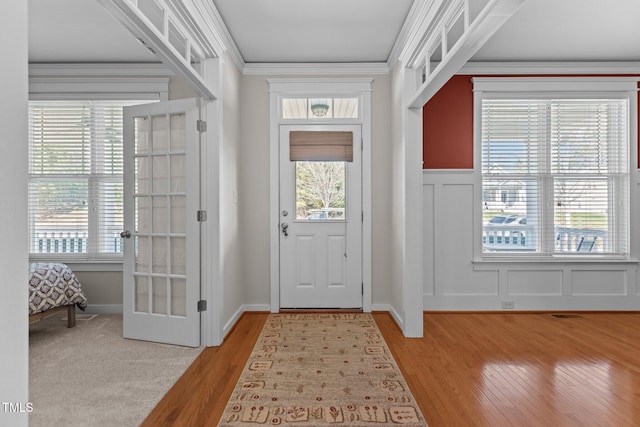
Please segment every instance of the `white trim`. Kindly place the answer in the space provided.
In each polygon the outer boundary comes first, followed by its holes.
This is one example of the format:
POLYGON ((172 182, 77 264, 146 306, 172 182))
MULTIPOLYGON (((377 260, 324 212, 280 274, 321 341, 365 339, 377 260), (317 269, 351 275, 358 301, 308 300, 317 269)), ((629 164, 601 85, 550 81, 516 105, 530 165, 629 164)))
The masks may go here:
POLYGON ((206 99, 214 99, 219 95, 214 93, 190 62, 192 49, 198 52, 203 62, 205 58, 205 53, 210 53, 213 47, 208 45, 202 46, 196 43, 206 41, 194 33, 194 25, 186 25, 184 23, 193 24, 189 11, 184 17, 176 8, 169 8, 164 0, 155 0, 164 12, 163 16, 164 28, 160 32, 155 26, 134 3, 127 0, 98 0, 103 6, 131 32, 140 42, 159 58, 178 75, 184 77, 189 86, 200 96, 206 99), (172 45, 169 39, 169 21, 180 31, 182 36, 185 37, 188 50, 183 54, 172 45))
MULTIPOLYGON (((372 86, 373 78, 292 78, 272 78, 267 80, 269 87, 269 92, 284 95, 306 95, 329 94, 335 95, 344 94, 358 94, 372 91, 372 86)), ((272 113, 278 113, 277 110, 272 113)), ((315 123, 321 123, 319 120, 315 123)))
POLYGON ((280 63, 276 64, 272 63, 246 63, 241 69, 243 75, 263 75, 267 76, 276 75, 374 75, 386 75, 391 71, 386 63, 280 63))
POLYGON ((77 313, 92 314, 123 314, 123 304, 88 304, 86 309, 84 312, 76 310, 77 313))
POLYGON ((209 38, 213 39, 212 49, 220 56, 226 51, 230 55, 236 66, 241 71, 246 64, 236 44, 218 11, 213 1, 193 0, 186 0, 185 3, 191 3, 187 8, 191 11, 191 6, 197 10, 196 14, 202 21, 199 25, 203 32, 208 31, 208 37, 204 37, 206 42, 209 38))
MULTIPOLYGON (((429 27, 425 29, 422 41, 411 50, 411 55, 407 63, 410 68, 421 69, 422 65, 426 63, 426 74, 424 82, 417 89, 407 105, 410 108, 422 108, 428 101, 490 38, 519 8, 527 0, 490 0, 474 20, 465 25, 464 32, 451 48, 447 51, 446 38, 446 29, 452 14, 462 7, 459 2, 450 2, 429 21, 429 27), (442 47, 442 59, 432 71, 429 66, 430 57, 432 46, 439 43, 442 47)), ((468 2, 463 5, 468 8, 468 2)))
POLYGON ((372 304, 371 311, 374 312, 390 312, 391 308, 390 304, 384 303, 385 304, 375 303, 377 304, 372 304))
POLYGON ((475 77, 472 79, 474 92, 491 92, 495 93, 514 92, 520 94, 528 92, 552 92, 556 93, 577 92, 622 92, 637 91, 638 77, 475 77))
POLYGON ((266 304, 246 304, 241 306, 225 324, 223 328, 223 336, 225 339, 240 319, 244 313, 249 312, 270 312, 270 306, 266 304))
MULTIPOLYGON (((403 318, 397 311, 394 306, 389 306, 389 310, 388 310, 392 317, 400 328, 400 330, 404 332, 406 327, 406 324, 403 318)), ((422 318, 423 314, 423 311, 420 311, 420 315, 422 318)), ((405 335, 406 337, 406 332, 405 335)))
POLYGON ((238 321, 244 312, 244 306, 242 306, 238 308, 238 309, 224 325, 223 327, 222 334, 223 339, 225 338, 235 325, 238 321))
POLYGON ((417 24, 422 19, 427 10, 426 6, 431 4, 433 1, 419 0, 414 0, 407 16, 390 52, 387 62, 387 66, 389 70, 392 70, 401 57, 404 48, 409 44, 410 38, 415 37, 415 32, 419 29, 417 24))
POLYGON ((456 73, 463 75, 530 75, 567 74, 573 75, 590 74, 640 74, 640 62, 468 62, 456 73))
MULTIPOLYGON (((403 108, 402 115, 402 156, 400 168, 402 179, 400 186, 401 198, 401 206, 396 207, 402 216, 401 236, 402 264, 401 268, 402 280, 402 302, 401 313, 396 314, 402 318, 401 326, 405 337, 423 337, 422 301, 423 286, 423 253, 424 249, 423 232, 423 187, 422 183, 423 157, 422 141, 423 137, 422 125, 423 119, 423 109, 403 108)), ((404 67, 402 77, 403 81, 402 106, 406 106, 409 98, 415 93, 416 83, 414 69, 404 67)))
MULTIPOLYGON (((272 312, 278 312, 280 308, 279 276, 280 262, 279 246, 280 233, 279 222, 280 218, 279 185, 279 140, 280 126, 283 122, 280 113, 280 96, 295 95, 313 95, 326 94, 337 95, 346 93, 361 95, 361 116, 359 120, 362 130, 363 149, 362 154, 362 207, 364 218, 362 225, 362 253, 363 311, 371 312, 372 284, 372 252, 371 172, 371 104, 372 78, 307 78, 285 79, 276 78, 267 80, 269 86, 270 100, 270 214, 270 307, 272 312)), ((343 123, 335 120, 313 122, 317 125, 343 123)))
POLYGON ((29 100, 86 100, 90 99, 113 100, 157 100, 164 101, 168 99, 169 85, 169 78, 155 77, 77 77, 73 78, 67 77, 29 77, 29 100))
MULTIPOLYGON (((95 261, 80 262, 74 261, 66 261, 63 259, 56 259, 56 262, 64 263, 66 265, 74 272, 123 272, 123 263, 122 259, 115 261, 109 261, 105 262, 95 261)), ((32 256, 30 259, 30 263, 39 262, 45 262, 43 257, 41 260, 40 257, 36 258, 32 256)), ((51 262, 51 257, 47 258, 48 262, 51 262)))
POLYGON ((218 346, 224 341, 224 288, 225 284, 223 271, 224 261, 220 199, 223 171, 222 165, 223 117, 223 109, 224 95, 221 89, 223 78, 223 61, 218 58, 212 58, 204 61, 202 65, 204 78, 221 95, 218 99, 205 103, 201 109, 201 116, 208 124, 208 131, 200 134, 201 160, 201 209, 207 210, 208 216, 207 222, 201 222, 201 234, 203 241, 201 252, 201 299, 207 301, 208 309, 201 314, 201 345, 208 346, 218 346))
POLYGON ((243 312, 269 312, 271 307, 267 304, 246 304, 242 307, 243 312))
POLYGON ((49 76, 51 77, 102 76, 173 76, 174 74, 172 70, 161 63, 76 63, 72 64, 62 63, 33 63, 29 65, 29 77, 40 77, 49 76))

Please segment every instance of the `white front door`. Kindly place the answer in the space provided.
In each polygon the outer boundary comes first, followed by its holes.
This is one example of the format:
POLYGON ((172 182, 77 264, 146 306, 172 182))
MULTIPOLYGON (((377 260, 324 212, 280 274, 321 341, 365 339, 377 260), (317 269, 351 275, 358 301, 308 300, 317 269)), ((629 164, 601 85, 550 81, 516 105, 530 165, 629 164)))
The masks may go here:
POLYGON ((186 99, 124 108, 125 216, 125 236, 123 284, 124 288, 123 307, 124 337, 194 347, 200 345, 200 317, 197 307, 200 293, 199 240, 199 225, 197 218, 199 183, 196 122, 198 115, 196 99, 186 99))
POLYGON ((361 125, 310 125, 288 126, 282 125, 280 132, 280 308, 362 308, 362 225, 361 170, 361 125), (332 142, 339 133, 341 139, 347 138, 351 144, 352 158, 346 161, 333 153, 332 142), (292 135, 302 135, 302 145, 306 144, 305 138, 314 147, 302 147, 313 160, 291 160, 298 157, 294 153, 299 147, 291 148, 292 135), (328 142, 323 146, 325 137, 328 142))

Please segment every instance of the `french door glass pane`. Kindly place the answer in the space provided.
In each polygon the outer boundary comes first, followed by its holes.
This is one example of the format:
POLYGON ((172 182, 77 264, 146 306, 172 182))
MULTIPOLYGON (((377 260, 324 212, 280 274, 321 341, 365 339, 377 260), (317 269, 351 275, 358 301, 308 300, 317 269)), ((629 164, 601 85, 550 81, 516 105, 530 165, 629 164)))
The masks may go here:
POLYGON ((154 277, 151 278, 152 284, 152 313, 157 314, 167 314, 167 279, 163 277, 154 277))
POLYGON ((135 298, 134 309, 136 312, 149 313, 149 278, 146 276, 135 276, 135 298))

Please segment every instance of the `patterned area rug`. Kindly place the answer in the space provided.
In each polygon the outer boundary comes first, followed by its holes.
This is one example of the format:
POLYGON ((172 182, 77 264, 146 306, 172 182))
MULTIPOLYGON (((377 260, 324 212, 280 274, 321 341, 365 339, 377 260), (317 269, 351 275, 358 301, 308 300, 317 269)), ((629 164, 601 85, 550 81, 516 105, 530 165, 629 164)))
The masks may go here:
POLYGON ((427 425, 408 387, 375 322, 370 314, 338 314, 296 313, 292 314, 271 314, 265 325, 222 416, 219 426, 294 425, 320 426, 325 425, 427 425))

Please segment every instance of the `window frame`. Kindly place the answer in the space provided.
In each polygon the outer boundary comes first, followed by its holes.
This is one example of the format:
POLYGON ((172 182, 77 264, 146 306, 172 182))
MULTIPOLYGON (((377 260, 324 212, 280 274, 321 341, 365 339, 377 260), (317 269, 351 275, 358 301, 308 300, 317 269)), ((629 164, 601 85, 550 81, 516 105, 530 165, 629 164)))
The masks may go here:
MULTIPOLYGON (((474 173, 475 197, 477 201, 474 205, 473 262, 498 262, 502 261, 515 262, 529 261, 552 262, 575 261, 579 262, 608 261, 623 261, 637 258, 636 225, 632 219, 631 212, 637 212, 637 197, 638 173, 637 169, 638 147, 637 78, 617 77, 508 77, 504 78, 486 77, 473 77, 474 96, 474 173), (623 99, 628 101, 627 151, 628 171, 626 215, 627 219, 627 251, 623 253, 590 254, 580 253, 561 253, 549 251, 548 236, 543 239, 543 252, 516 252, 512 253, 502 252, 489 253, 483 251, 483 214, 482 210, 483 190, 482 159, 482 100, 487 99, 623 99)), ((548 227, 542 227, 540 233, 548 232, 548 227)), ((541 215, 550 215, 548 211, 541 215)))
MULTIPOLYGON (((128 70, 120 70, 121 73, 131 72, 132 76, 100 77, 93 76, 102 72, 99 66, 79 67, 74 79, 68 78, 70 69, 57 70, 61 75, 42 76, 37 74, 29 78, 29 102, 50 101, 104 101, 111 102, 116 101, 129 102, 133 101, 150 102, 167 101, 169 90, 169 77, 152 77, 135 75, 142 72, 134 69, 128 70)), ((29 261, 63 262, 71 265, 76 271, 122 271, 123 254, 77 253, 29 253, 29 261)), ((89 237, 97 232, 97 226, 89 216, 89 237), (96 229, 91 231, 92 225, 96 229)), ((112 70, 104 69, 104 76, 112 75, 112 70)), ((126 179, 123 172, 123 181, 126 179)))

